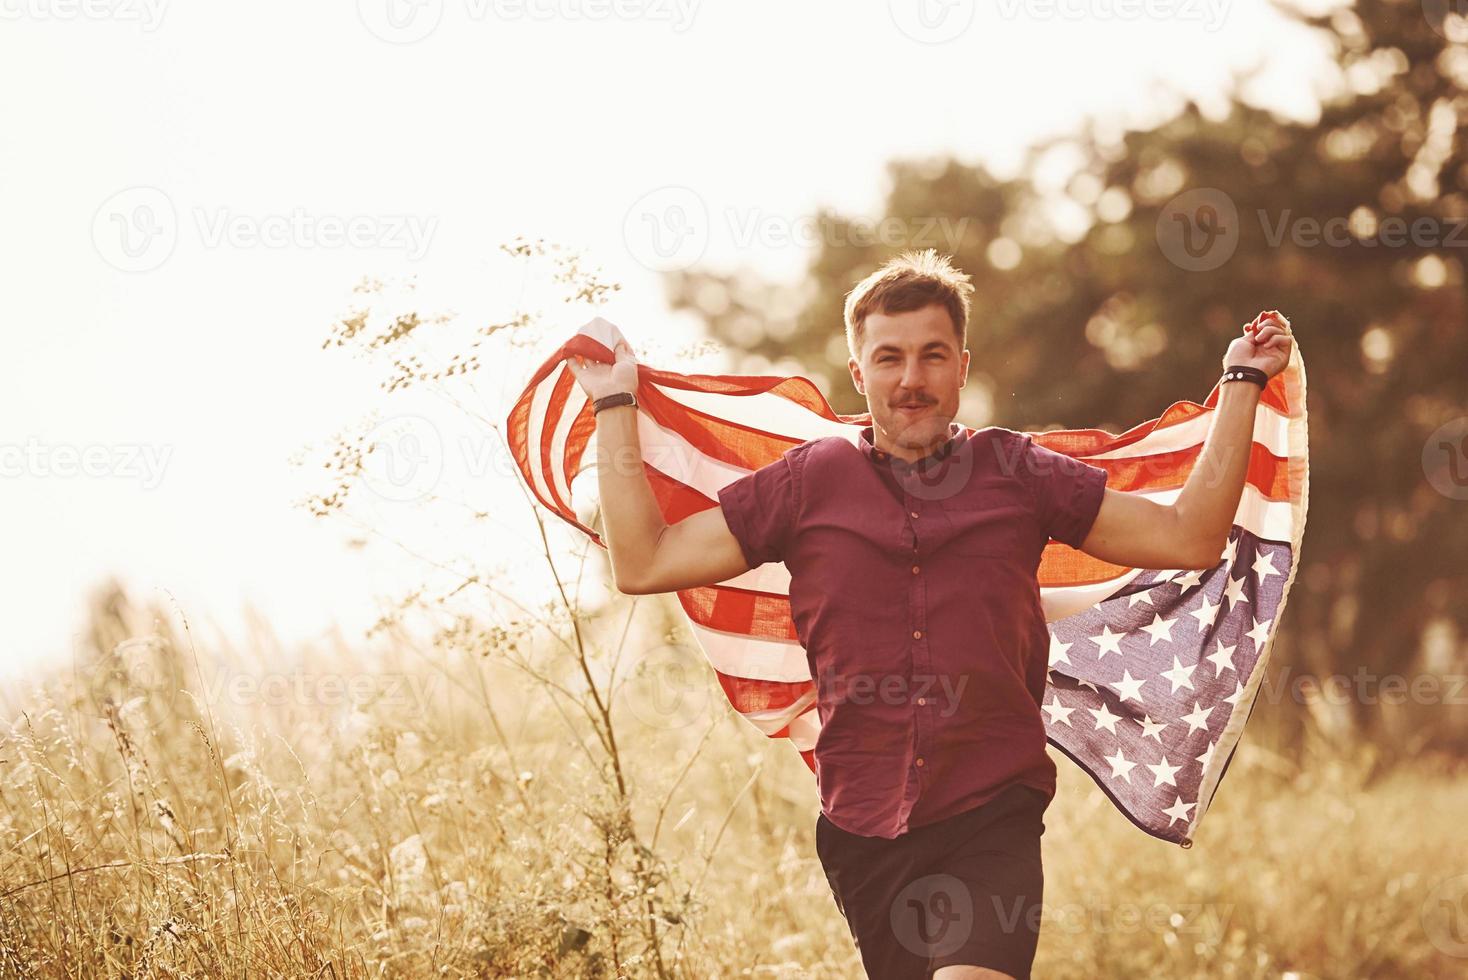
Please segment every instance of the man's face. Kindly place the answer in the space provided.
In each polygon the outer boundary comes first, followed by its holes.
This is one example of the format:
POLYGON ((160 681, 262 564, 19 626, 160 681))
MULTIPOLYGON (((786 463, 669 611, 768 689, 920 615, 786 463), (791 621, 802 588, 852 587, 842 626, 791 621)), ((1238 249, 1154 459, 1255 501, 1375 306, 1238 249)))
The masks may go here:
POLYGON ((929 446, 942 443, 948 437, 948 427, 958 411, 959 391, 967 379, 969 351, 960 351, 953 323, 944 305, 933 304, 918 310, 894 314, 872 313, 865 318, 861 358, 850 358, 848 364, 858 391, 865 394, 873 420, 875 441, 897 455, 917 458, 925 454, 929 446))

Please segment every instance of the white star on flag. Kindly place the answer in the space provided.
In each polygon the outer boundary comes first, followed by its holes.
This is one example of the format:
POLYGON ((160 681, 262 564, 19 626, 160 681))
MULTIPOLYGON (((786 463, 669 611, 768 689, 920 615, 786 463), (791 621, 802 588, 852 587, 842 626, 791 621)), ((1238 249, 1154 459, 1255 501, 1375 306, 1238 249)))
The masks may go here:
POLYGON ((1180 588, 1184 594, 1193 587, 1200 583, 1204 575, 1204 571, 1197 569, 1190 569, 1184 574, 1178 577, 1173 580, 1180 588))
POLYGON ((1070 724, 1069 715, 1074 711, 1074 707, 1065 707, 1059 701, 1057 697, 1050 702, 1042 705, 1043 709, 1049 716, 1049 723, 1070 724))
POLYGON ((1199 625, 1199 629, 1206 629, 1216 622, 1218 613, 1221 608, 1221 604, 1210 604, 1205 595, 1198 609, 1192 611, 1188 614, 1197 618, 1199 625))
POLYGON ((1124 778, 1130 783, 1130 770, 1137 764, 1126 759, 1119 747, 1113 756, 1105 757, 1107 762, 1112 766, 1112 778, 1124 778))
POLYGON ((1108 625, 1103 626, 1102 633, 1088 638, 1098 645, 1100 651, 1098 656, 1103 656, 1108 652, 1120 654, 1120 641, 1124 633, 1113 633, 1108 625))
POLYGON ((1181 820, 1187 821, 1188 816, 1188 812, 1197 804, 1193 803, 1184 803, 1179 795, 1173 806, 1163 809, 1162 812, 1170 816, 1172 821, 1181 820))
POLYGON ((1168 764, 1165 755, 1160 763, 1148 763, 1146 767, 1152 770, 1154 777, 1154 785, 1166 784, 1175 786, 1174 774, 1182 767, 1168 764))
POLYGON ((1237 605, 1248 601, 1247 597, 1242 594, 1245 586, 1245 578, 1235 579, 1230 577, 1226 585, 1224 592, 1225 597, 1231 602, 1230 610, 1237 605))
POLYGON ((1105 728, 1114 734, 1116 733, 1115 724, 1121 718, 1109 711, 1103 702, 1098 709, 1088 709, 1095 717, 1095 725, 1097 729, 1105 728))
POLYGON ((1188 724, 1190 732, 1197 729, 1207 730, 1207 717, 1213 711, 1213 707, 1203 708, 1195 700, 1193 712, 1182 716, 1182 720, 1188 724))
POLYGON ((1197 665, 1184 666, 1174 654, 1172 669, 1160 672, 1160 676, 1165 678, 1172 684, 1171 694, 1184 687, 1192 689, 1191 676, 1197 665))
POLYGON ((1210 764, 1214 748, 1215 743, 1210 742, 1204 752, 1197 756, 1196 760, 1201 766, 1205 768, 1210 764))
POLYGON ((1151 644, 1155 644, 1161 640, 1172 640, 1170 633, 1174 620, 1164 620, 1161 614, 1156 614, 1152 623, 1141 627, 1142 630, 1148 632, 1151 636, 1151 644))
POLYGON ((1207 659, 1214 663, 1216 673, 1221 674, 1223 670, 1233 669, 1232 655, 1237 645, 1226 645, 1220 640, 1215 651, 1207 655, 1207 659))
POLYGON ((1144 681, 1132 678, 1129 671, 1124 670, 1122 679, 1116 682, 1116 689, 1120 700, 1133 700, 1141 702, 1140 689, 1144 681))

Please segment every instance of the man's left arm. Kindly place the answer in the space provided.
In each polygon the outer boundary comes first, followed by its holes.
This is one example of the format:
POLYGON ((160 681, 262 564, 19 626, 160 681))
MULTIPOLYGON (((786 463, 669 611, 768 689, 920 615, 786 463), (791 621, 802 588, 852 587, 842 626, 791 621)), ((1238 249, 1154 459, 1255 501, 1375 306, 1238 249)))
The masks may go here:
MULTIPOLYGON (((1097 515, 1080 549, 1096 558, 1127 567, 1161 569, 1204 569, 1214 567, 1219 561, 1238 507, 1249 463, 1256 411, 1263 391, 1255 384, 1240 380, 1222 385, 1204 446, 1176 500, 1164 505, 1137 493, 1106 489, 1097 515)), ((1293 342, 1288 321, 1275 310, 1258 315, 1229 346, 1223 366, 1242 365, 1256 367, 1272 378, 1288 364, 1293 342)))

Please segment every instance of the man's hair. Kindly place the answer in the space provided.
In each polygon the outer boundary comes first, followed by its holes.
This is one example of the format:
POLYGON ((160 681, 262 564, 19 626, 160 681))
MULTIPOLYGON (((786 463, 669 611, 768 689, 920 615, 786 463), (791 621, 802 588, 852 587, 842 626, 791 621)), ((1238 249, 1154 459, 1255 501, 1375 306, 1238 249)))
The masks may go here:
POLYGON ((864 335, 864 320, 869 313, 893 314, 918 310, 937 302, 946 308, 954 325, 960 351, 964 348, 971 297, 974 291, 969 275, 954 269, 949 256, 941 256, 932 248, 921 251, 908 251, 892 259, 862 280, 847 294, 844 313, 846 337, 852 356, 859 359, 864 335))

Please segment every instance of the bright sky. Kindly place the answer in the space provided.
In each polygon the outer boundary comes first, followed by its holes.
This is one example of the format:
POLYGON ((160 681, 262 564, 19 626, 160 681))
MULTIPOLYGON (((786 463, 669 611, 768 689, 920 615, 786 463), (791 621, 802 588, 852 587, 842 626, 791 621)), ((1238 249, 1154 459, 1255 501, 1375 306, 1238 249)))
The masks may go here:
MULTIPOLYGON (((912 0, 796 4, 771 0, 380 0, 171 5, 164 0, 0 0, 0 282, 3 382, 0 386, 0 535, 6 559, 0 571, 0 674, 68 654, 88 589, 111 570, 143 598, 173 593, 193 619, 238 631, 247 600, 288 640, 364 626, 413 571, 393 549, 348 549, 345 535, 291 505, 305 489, 325 489, 290 466, 288 458, 382 406, 371 376, 320 346, 361 275, 416 273, 424 305, 501 311, 515 300, 493 251, 518 233, 582 247, 624 291, 603 313, 637 343, 695 341, 697 324, 667 315, 658 267, 695 261, 793 280, 809 260, 801 224, 826 205, 856 216, 878 216, 889 158, 951 153, 1009 174, 1030 142, 1074 130, 1086 116, 1143 123, 1175 105, 1167 87, 1218 105, 1231 69, 1251 71, 1246 97, 1308 120, 1330 63, 1321 46, 1256 0, 912 0), (681 248, 659 252, 656 223, 681 248)), ((501 466, 472 485, 484 504, 521 499, 501 466)), ((500 413, 526 378, 492 364, 489 408, 500 413)), ((557 328, 568 337, 585 317, 579 314, 557 328)))

